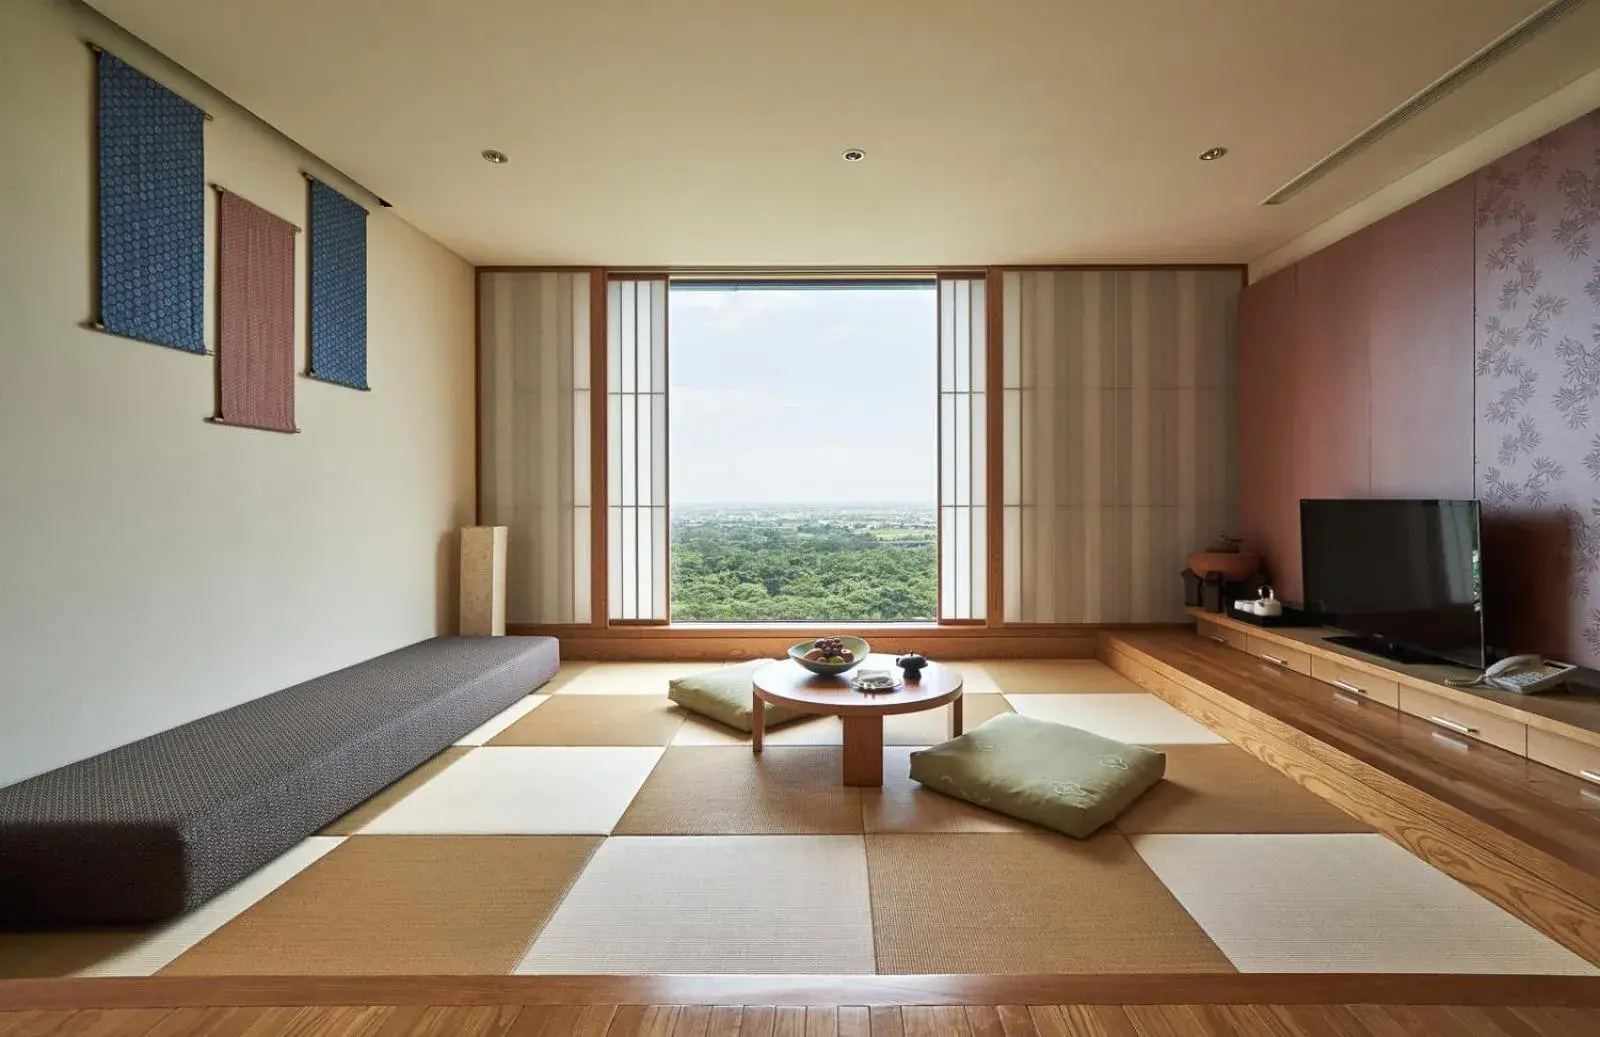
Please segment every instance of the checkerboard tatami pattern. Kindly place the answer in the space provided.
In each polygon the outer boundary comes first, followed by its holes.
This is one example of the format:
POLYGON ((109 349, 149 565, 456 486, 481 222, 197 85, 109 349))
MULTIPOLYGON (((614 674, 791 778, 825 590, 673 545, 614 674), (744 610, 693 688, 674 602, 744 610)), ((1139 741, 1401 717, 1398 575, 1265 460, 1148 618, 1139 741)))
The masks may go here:
POLYGON ((750 753, 748 736, 689 717, 665 699, 666 681, 706 664, 577 664, 407 777, 194 914, 152 932, 0 934, 0 975, 106 975, 644 973, 1177 973, 1330 971, 1592 973, 1576 956, 1095 661, 963 662, 967 726, 1011 710, 1163 749, 1168 777, 1094 838, 1078 842, 923 789, 907 777, 911 749, 946 737, 947 709, 888 720, 882 788, 843 787, 839 722, 825 717, 772 730, 762 757, 750 753))

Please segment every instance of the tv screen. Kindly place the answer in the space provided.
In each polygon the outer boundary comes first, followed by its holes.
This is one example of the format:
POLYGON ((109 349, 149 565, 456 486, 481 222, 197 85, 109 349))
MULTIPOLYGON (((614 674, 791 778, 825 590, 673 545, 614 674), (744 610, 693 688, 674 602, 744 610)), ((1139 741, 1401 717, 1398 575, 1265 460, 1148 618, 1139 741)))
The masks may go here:
POLYGON ((1389 654, 1401 649, 1482 669, 1485 655, 1481 606, 1479 514, 1476 500, 1308 499, 1301 501, 1303 588, 1306 609, 1326 624, 1364 635, 1370 649, 1389 654))

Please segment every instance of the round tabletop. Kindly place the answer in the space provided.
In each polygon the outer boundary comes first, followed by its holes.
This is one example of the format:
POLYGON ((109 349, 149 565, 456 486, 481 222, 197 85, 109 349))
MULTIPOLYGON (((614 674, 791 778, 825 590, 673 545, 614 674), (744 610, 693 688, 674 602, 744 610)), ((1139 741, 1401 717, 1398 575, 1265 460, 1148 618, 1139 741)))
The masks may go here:
POLYGON ((815 675, 791 659, 775 662, 756 671, 753 680, 755 693, 766 702, 798 712, 847 716, 881 716, 922 711, 950 703, 962 695, 962 679, 959 671, 932 661, 923 670, 919 681, 905 683, 890 692, 858 692, 849 685, 849 678, 861 669, 885 669, 899 677, 901 673, 894 663, 894 656, 875 654, 869 655, 859 666, 839 676, 815 675))

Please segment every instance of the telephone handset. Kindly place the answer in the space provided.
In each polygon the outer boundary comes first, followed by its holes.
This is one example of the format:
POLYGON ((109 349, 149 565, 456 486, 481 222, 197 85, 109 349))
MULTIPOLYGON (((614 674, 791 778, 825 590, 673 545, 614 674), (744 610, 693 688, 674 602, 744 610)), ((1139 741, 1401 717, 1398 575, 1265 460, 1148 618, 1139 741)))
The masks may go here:
POLYGON ((1485 671, 1482 679, 1483 683, 1501 690, 1522 694, 1530 694, 1545 690, 1561 683, 1575 669, 1575 665, 1545 660, 1537 655, 1528 654, 1509 657, 1494 664, 1485 671))

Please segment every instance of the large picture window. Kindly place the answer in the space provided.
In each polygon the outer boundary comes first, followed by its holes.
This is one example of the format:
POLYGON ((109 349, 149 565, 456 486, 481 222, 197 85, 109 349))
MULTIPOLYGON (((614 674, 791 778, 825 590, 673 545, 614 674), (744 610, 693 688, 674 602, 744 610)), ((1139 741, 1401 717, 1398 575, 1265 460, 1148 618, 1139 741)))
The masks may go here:
POLYGON ((671 618, 676 622, 926 622, 938 616, 937 292, 933 279, 911 281, 836 283, 744 283, 673 281, 670 291, 671 618))

